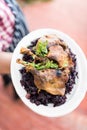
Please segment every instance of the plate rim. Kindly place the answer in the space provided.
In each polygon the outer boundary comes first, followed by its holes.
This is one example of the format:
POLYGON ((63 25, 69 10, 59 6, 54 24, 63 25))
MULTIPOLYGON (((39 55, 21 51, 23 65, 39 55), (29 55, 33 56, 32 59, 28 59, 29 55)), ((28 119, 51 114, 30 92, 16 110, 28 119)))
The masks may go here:
MULTIPOLYGON (((14 86, 15 89, 17 93, 25 105, 26 105, 32 110, 38 114, 41 115, 49 117, 58 117, 63 116, 73 111, 72 110, 72 109, 75 110, 79 104, 80 104, 82 100, 85 96, 87 89, 87 87, 85 87, 85 88, 82 92, 80 96, 82 97, 78 98, 75 103, 74 106, 73 106, 68 109, 68 106, 73 105, 69 102, 71 101, 68 101, 66 107, 65 106, 66 110, 66 113, 64 110, 64 112, 58 109, 58 108, 62 109, 63 109, 62 107, 64 106, 62 105, 54 108, 52 112, 52 109, 53 108, 47 108, 45 105, 45 111, 39 111, 38 108, 42 109, 40 107, 35 105, 35 104, 30 103, 26 101, 24 100, 26 100, 25 97, 21 97, 15 84, 14 78, 15 74, 12 73, 14 72, 12 66, 13 68, 14 61, 13 61, 15 58, 15 53, 17 52, 17 48, 20 48, 21 44, 23 40, 23 39, 27 39, 31 34, 31 36, 38 32, 38 33, 43 32, 47 32, 45 31, 50 32, 48 31, 53 32, 57 32, 61 34, 62 35, 63 35, 75 44, 79 49, 79 53, 83 54, 82 55, 82 57, 84 61, 85 67, 87 63, 86 58, 82 50, 79 46, 71 37, 64 33, 58 30, 49 28, 45 28, 47 29, 39 29, 31 32, 22 39, 19 43, 15 49, 12 57, 11 66, 11 75, 14 86), (50 111, 48 114, 47 111, 48 111, 50 110, 50 111), (53 112, 54 110, 55 112, 54 114, 53 112), (33 105, 30 105, 31 104, 33 105)), ((79 95, 80 94, 75 94, 77 95, 74 97, 74 101, 79 95)), ((86 69, 86 74, 85 78, 87 75, 87 66, 86 69)), ((77 91, 78 92, 79 92, 78 88, 77 91)))

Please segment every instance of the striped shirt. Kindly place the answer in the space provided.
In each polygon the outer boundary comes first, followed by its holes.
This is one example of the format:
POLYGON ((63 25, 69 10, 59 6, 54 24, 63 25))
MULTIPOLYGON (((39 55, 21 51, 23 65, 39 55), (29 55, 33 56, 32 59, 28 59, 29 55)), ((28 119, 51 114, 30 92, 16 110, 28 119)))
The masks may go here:
POLYGON ((7 5, 3 0, 0 0, 0 51, 2 51, 9 47, 12 42, 13 34, 14 32, 15 18, 10 9, 7 5))
MULTIPOLYGON (((3 49, 1 40, 3 39, 0 39, 0 42, 1 46, 0 44, 2 51, 4 48, 4 51, 8 51, 13 52, 15 48, 18 43, 25 35, 29 33, 28 28, 26 24, 26 22, 24 16, 17 3, 15 0, 0 0, 0 2, 3 2, 3 5, 6 6, 5 8, 3 9, 7 12, 6 8, 7 6, 7 9, 8 9, 10 13, 6 14, 5 12, 5 17, 7 17, 6 22, 7 20, 6 24, 5 21, 2 25, 3 27, 6 26, 7 21, 9 24, 9 29, 7 25, 7 30, 9 30, 10 34, 11 35, 8 35, 6 39, 3 41, 7 40, 6 41, 6 45, 5 42, 4 43, 5 45, 3 49), (10 38, 10 42, 9 40, 10 38)), ((2 32, 5 33, 4 35, 5 35, 6 38, 6 28, 5 30, 4 28, 2 32)), ((1 13, 1 9, 0 11, 1 13)))

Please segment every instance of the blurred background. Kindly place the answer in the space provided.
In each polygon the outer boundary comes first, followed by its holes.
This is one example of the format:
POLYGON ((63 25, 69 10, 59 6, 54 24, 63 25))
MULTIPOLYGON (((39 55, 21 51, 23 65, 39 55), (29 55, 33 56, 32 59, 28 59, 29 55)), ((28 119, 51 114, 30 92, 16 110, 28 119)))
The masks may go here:
MULTIPOLYGON (((87 9, 87 0, 17 0, 23 11, 27 21, 28 26, 30 31, 41 28, 52 28, 57 29, 66 33, 69 35, 77 42, 84 52, 87 57, 87 9)), ((8 88, 4 88, 2 80, 0 76, 0 130, 87 130, 87 94, 84 99, 77 109, 73 112, 65 116, 58 118, 48 118, 40 116, 33 112, 24 105, 19 99, 17 100, 14 99, 14 92, 10 83, 8 88)), ((85 85, 86 84, 83 84, 83 90, 85 85)))

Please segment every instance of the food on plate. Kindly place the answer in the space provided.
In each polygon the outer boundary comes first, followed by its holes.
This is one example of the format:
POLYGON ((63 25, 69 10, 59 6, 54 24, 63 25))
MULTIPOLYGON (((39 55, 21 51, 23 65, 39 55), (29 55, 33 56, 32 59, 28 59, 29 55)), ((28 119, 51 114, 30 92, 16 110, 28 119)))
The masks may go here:
POLYGON ((25 89, 27 92, 27 96, 30 100, 30 101, 35 103, 36 105, 45 104, 43 105, 48 105, 49 103, 53 103, 55 107, 64 103, 65 103, 66 99, 66 94, 71 92, 70 91, 72 90, 73 86, 75 83, 75 79, 77 75, 76 68, 76 58, 74 54, 72 53, 70 49, 65 42, 56 35, 54 34, 48 34, 50 35, 45 35, 39 38, 34 41, 32 41, 30 46, 26 48, 22 47, 20 50, 20 52, 23 56, 23 58, 21 59, 17 59, 16 63, 24 65, 23 66, 23 67, 20 71, 22 75, 21 84, 25 89))

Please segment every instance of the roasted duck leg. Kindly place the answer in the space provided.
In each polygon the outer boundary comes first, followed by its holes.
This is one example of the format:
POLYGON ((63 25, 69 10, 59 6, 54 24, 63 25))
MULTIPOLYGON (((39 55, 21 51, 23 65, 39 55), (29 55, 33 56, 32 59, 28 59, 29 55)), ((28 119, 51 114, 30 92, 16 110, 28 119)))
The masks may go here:
POLYGON ((31 72, 33 74, 34 78, 34 82, 36 86, 39 90, 44 90, 53 95, 64 95, 65 91, 65 84, 68 80, 69 76, 68 75, 65 71, 60 74, 62 75, 58 76, 57 73, 58 70, 54 69, 49 69, 39 70, 39 71, 35 69, 33 65, 31 63, 23 61, 24 60, 18 59, 17 58, 17 63, 22 64, 24 66, 25 66, 27 72, 31 72))

